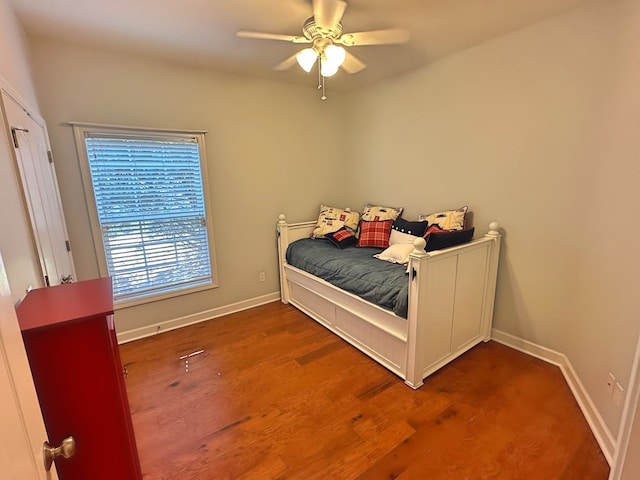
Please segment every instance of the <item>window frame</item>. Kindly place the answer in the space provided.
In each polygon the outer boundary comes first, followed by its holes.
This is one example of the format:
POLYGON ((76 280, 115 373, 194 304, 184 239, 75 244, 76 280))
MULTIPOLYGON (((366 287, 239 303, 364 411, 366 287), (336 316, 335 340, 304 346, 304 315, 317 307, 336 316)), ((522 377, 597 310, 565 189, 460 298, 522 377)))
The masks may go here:
POLYGON ((142 294, 128 298, 114 300, 114 309, 125 308, 212 289, 219 287, 213 228, 211 201, 205 144, 205 130, 187 130, 167 129, 74 122, 68 122, 73 128, 74 136, 79 162, 90 227, 97 260, 100 277, 109 277, 109 273, 92 181, 88 156, 85 141, 85 134, 93 135, 118 136, 142 136, 161 139, 169 137, 179 137, 195 140, 198 144, 204 201, 205 214, 211 272, 211 281, 205 284, 184 288, 176 287, 170 290, 164 290, 160 293, 142 294))

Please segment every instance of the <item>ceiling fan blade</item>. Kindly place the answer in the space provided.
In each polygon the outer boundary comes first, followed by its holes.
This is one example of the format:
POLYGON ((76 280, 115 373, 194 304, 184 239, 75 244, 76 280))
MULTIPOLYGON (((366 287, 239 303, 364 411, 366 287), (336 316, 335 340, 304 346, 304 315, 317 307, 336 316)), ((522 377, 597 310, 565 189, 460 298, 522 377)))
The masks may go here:
POLYGON ((405 43, 409 40, 410 32, 404 29, 389 29, 385 30, 380 30, 360 32, 350 33, 343 34, 336 42, 348 46, 376 45, 393 44, 400 44, 405 43))
POLYGON ((341 20, 347 7, 346 1, 342 0, 313 0, 313 14, 316 25, 322 29, 325 30, 331 29, 337 25, 341 20))
POLYGON ((247 31, 238 31, 236 36, 243 38, 259 39, 272 40, 277 40, 290 42, 295 43, 311 43, 311 41, 305 37, 289 35, 281 34, 274 34, 261 32, 247 31))
POLYGON ((341 66, 347 73, 352 74, 357 73, 366 68, 366 64, 365 64, 359 59, 348 51, 346 54, 345 60, 341 66))
POLYGON ((274 67, 274 70, 279 71, 283 71, 289 69, 295 65, 297 64, 296 55, 298 54, 296 53, 286 59, 274 67))

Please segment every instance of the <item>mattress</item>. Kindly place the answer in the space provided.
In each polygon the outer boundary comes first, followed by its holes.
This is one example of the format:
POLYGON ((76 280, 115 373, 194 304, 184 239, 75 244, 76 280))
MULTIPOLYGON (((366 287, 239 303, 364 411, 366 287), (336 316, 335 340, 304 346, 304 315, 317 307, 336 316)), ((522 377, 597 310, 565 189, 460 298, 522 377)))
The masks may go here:
POLYGON ((388 310, 403 318, 407 318, 408 302, 408 276, 406 272, 406 266, 392 263, 377 259, 373 255, 382 252, 384 249, 351 247, 340 250, 330 240, 306 238, 291 243, 288 247, 286 254, 286 259, 289 264, 324 280, 335 286, 358 296, 370 302, 388 310))

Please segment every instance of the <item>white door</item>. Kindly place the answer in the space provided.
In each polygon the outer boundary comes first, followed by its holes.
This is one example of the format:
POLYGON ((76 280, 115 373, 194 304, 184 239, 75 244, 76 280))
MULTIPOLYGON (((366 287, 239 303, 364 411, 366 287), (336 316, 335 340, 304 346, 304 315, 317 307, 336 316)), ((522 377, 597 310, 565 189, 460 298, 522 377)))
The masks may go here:
POLYGON ((631 427, 629 435, 629 442, 626 449, 624 464, 621 470, 621 474, 620 478, 623 480, 637 480, 640 476, 640 459, 638 453, 640 450, 640 411, 636 405, 636 410, 634 420, 631 427))
POLYGON ((42 452, 46 434, 45 428, 18 323, 2 259, 0 255, 0 473, 0 478, 8 480, 23 480, 27 479, 48 480, 58 480, 54 465, 49 473, 45 470, 42 452))
POLYGON ((44 123, 41 119, 28 112, 23 106, 3 89, 2 98, 7 126, 10 132, 24 197, 30 217, 34 239, 38 252, 43 278, 43 285, 55 285, 76 279, 55 172, 55 168, 48 147, 47 135, 44 123))
POLYGON ((640 457, 637 452, 640 452, 640 336, 636 345, 636 349, 629 383, 618 436, 616 450, 609 480, 636 480, 640 478, 640 457))

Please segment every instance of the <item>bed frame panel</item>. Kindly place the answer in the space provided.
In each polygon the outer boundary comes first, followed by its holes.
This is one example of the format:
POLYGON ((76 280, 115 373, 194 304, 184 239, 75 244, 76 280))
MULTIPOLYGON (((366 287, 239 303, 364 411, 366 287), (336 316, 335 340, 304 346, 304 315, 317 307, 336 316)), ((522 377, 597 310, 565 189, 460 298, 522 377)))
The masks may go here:
POLYGON ((418 239, 409 261, 409 306, 407 319, 399 317, 392 312, 372 304, 321 279, 290 265, 286 261, 287 246, 297 239, 309 237, 315 225, 315 221, 288 224, 282 213, 277 224, 281 296, 282 302, 291 304, 402 378, 413 388, 419 388, 423 383, 423 379, 480 342, 490 340, 501 235, 495 222, 489 224, 489 231, 484 237, 456 247, 425 253, 423 239, 418 239))

